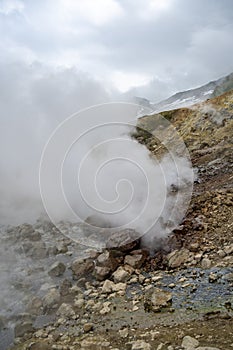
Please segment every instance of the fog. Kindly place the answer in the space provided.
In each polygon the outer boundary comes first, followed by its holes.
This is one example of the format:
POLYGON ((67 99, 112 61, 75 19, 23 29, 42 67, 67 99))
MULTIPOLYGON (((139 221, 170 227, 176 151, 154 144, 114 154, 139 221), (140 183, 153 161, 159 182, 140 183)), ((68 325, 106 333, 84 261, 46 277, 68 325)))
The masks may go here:
POLYGON ((35 220, 42 209, 39 192, 38 178, 40 157, 44 146, 48 138, 56 126, 64 119, 81 108, 95 104, 109 101, 111 95, 99 83, 87 75, 80 73, 75 69, 60 69, 52 70, 40 64, 28 65, 20 63, 14 64, 0 64, 0 107, 1 111, 0 126, 1 130, 0 147, 0 165, 1 223, 8 224, 16 224, 22 222, 35 220))
MULTIPOLYGON (((121 97, 117 92, 103 87, 100 83, 89 76, 74 69, 51 69, 39 64, 29 65, 22 64, 1 65, 1 95, 0 106, 2 114, 1 123, 2 134, 0 151, 1 167, 0 180, 1 206, 1 223, 14 225, 26 222, 34 222, 42 215, 47 214, 54 223, 64 220, 83 222, 90 216, 98 218, 105 226, 107 221, 113 229, 135 228, 141 237, 150 231, 150 237, 160 237, 168 234, 178 225, 185 213, 187 205, 181 205, 185 198, 190 198, 192 178, 192 173, 187 151, 183 146, 181 154, 177 154, 177 148, 169 145, 167 155, 162 159, 152 158, 147 149, 131 137, 138 116, 150 111, 130 103, 107 103, 114 100, 119 101, 121 97), (178 194, 171 196, 171 188, 175 184, 179 189, 178 194), (41 177, 39 186, 39 172, 41 177)), ((76 240, 80 239, 74 235, 70 238, 76 240)), ((160 130, 155 137, 160 137, 160 130)), ((166 135, 163 140, 166 144, 166 135)), ((182 140, 178 141, 182 146, 182 140)))
MULTIPOLYGON (((55 261, 63 261, 68 267, 71 259, 87 257, 89 248, 103 249, 112 233, 127 228, 134 229, 136 233, 133 238, 141 238, 141 246, 148 248, 152 254, 161 246, 161 242, 179 225, 185 215, 192 193, 193 172, 186 147, 174 128, 160 115, 155 116, 157 128, 151 134, 167 151, 158 157, 150 153, 146 147, 138 142, 135 137, 137 118, 152 112, 141 106, 121 101, 122 97, 117 91, 103 87, 101 83, 74 69, 51 69, 39 64, 29 65, 17 63, 1 65, 0 96, 1 123, 0 152, 0 231, 1 243, 0 247, 1 267, 0 280, 2 285, 0 302, 1 312, 0 319, 1 347, 6 350, 13 339, 13 329, 15 324, 20 323, 25 311, 31 313, 30 304, 35 296, 44 299, 54 285, 54 280, 47 272, 55 261), (67 237, 69 242, 69 254, 58 254, 60 247, 66 247, 67 237), (56 227, 47 222, 48 217, 56 227), (22 223, 34 223, 30 225, 22 223)), ((67 268, 63 278, 70 278, 71 271, 67 268)), ((33 313, 32 318, 37 323, 37 317, 33 313)), ((43 319, 38 323, 43 326, 43 319)))

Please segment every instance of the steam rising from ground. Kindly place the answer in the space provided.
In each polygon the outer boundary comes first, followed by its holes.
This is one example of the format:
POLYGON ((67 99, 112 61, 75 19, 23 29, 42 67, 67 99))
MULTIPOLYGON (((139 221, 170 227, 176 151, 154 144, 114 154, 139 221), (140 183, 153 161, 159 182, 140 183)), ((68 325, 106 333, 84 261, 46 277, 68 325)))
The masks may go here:
MULTIPOLYGON (((140 110, 139 106, 125 103, 113 103, 109 104, 99 105, 76 114, 66 120, 58 127, 49 140, 43 154, 40 171, 41 193, 48 215, 56 225, 61 219, 76 222, 84 221, 89 217, 89 224, 96 226, 107 227, 102 237, 92 237, 85 242, 88 245, 100 248, 105 246, 106 241, 113 231, 131 228, 135 229, 140 237, 144 236, 144 243, 153 246, 153 238, 166 236, 179 224, 185 213, 192 190, 192 172, 188 158, 187 151, 183 143, 167 120, 158 115, 157 120, 158 130, 155 130, 155 136, 160 139, 161 127, 163 131, 163 143, 167 149, 163 157, 159 159, 150 155, 146 147, 141 145, 130 136, 133 132, 136 118, 140 110)), ((67 233, 69 237, 79 242, 80 231, 67 233)))
POLYGON ((53 71, 39 64, 29 65, 18 62, 14 64, 0 63, 0 108, 1 112, 0 125, 1 134, 0 141, 0 219, 3 224, 15 224, 35 221, 43 210, 40 198, 38 180, 40 158, 44 146, 48 138, 56 126, 68 116, 80 109, 98 103, 108 102, 111 95, 101 84, 85 74, 79 72, 75 69, 57 69, 53 71))
MULTIPOLYGON (((91 217, 98 221, 97 226, 109 226, 120 229, 128 227, 136 229, 141 236, 148 233, 144 241, 151 241, 152 238, 167 235, 180 221, 185 214, 192 187, 192 173, 185 146, 179 154, 169 145, 167 155, 161 159, 152 158, 147 149, 131 138, 136 119, 142 112, 139 106, 119 103, 99 106, 85 110, 80 114, 66 120, 67 116, 85 107, 119 98, 117 94, 108 91, 93 79, 72 69, 51 71, 40 65, 18 65, 1 66, 2 81, 0 107, 2 112, 1 125, 2 134, 0 151, 1 165, 0 180, 1 208, 1 223, 6 224, 16 224, 35 221, 44 212, 39 191, 39 164, 43 148, 48 139, 52 136, 44 153, 41 170, 41 191, 47 211, 53 222, 64 220, 79 222, 91 217)), ((79 240, 75 234, 72 239, 79 240)))
POLYGON ((192 191, 192 171, 188 153, 182 141, 168 122, 159 116, 156 117, 157 128, 153 132, 154 137, 165 147, 166 151, 160 158, 152 157, 147 148, 139 143, 131 136, 135 131, 136 118, 144 113, 140 106, 127 103, 103 103, 120 97, 106 91, 99 83, 74 70, 49 71, 38 64, 30 67, 18 65, 1 66, 0 95, 1 122, 0 153, 0 216, 1 224, 12 225, 35 221, 41 216, 48 214, 51 220, 60 230, 44 220, 40 220, 32 226, 26 225, 10 228, 0 227, 1 282, 2 286, 0 305, 2 310, 1 316, 6 317, 6 322, 15 322, 15 316, 24 311, 34 295, 43 297, 53 284, 47 270, 56 259, 69 263, 70 255, 62 254, 58 259, 54 253, 69 236, 69 250, 73 258, 87 255, 86 248, 75 242, 82 243, 80 234, 84 234, 84 244, 89 247, 102 248, 113 231, 129 228, 135 229, 143 244, 152 250, 158 246, 161 237, 166 237, 180 222, 185 214, 192 191), (95 107, 85 109, 66 120, 69 115, 81 109, 98 103, 95 107), (88 225, 92 230, 85 230, 88 225))

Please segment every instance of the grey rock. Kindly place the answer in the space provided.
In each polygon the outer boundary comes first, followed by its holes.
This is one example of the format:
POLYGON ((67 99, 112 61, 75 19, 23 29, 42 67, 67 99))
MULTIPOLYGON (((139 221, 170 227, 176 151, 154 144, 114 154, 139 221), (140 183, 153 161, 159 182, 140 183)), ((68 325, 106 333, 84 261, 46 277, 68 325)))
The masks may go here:
POLYGON ((224 258, 226 255, 225 251, 221 249, 217 251, 217 255, 218 254, 220 258, 224 258))
POLYGON ((151 350, 151 345, 143 340, 136 340, 138 341, 133 341, 132 344, 132 348, 130 349, 135 350, 151 350))
POLYGON ((122 291, 124 292, 126 290, 127 284, 125 283, 120 282, 115 284, 113 282, 113 286, 112 288, 113 292, 117 292, 122 291))
POLYGON ((75 313, 71 305, 66 303, 62 303, 58 310, 56 314, 59 316, 66 317, 71 317, 75 315, 75 313))
POLYGON ((60 262, 58 262, 58 261, 54 263, 51 267, 48 273, 51 277, 57 277, 63 275, 64 271, 65 273, 66 268, 64 264, 60 262))
POLYGON ((172 293, 168 292, 158 288, 153 289, 152 287, 146 294, 144 300, 144 306, 146 311, 152 311, 157 312, 161 310, 162 308, 166 307, 171 306, 172 298, 172 293))
POLYGON ((107 278, 110 274, 111 272, 110 268, 106 267, 103 267, 95 266, 94 275, 97 280, 102 281, 107 278))
POLYGON ((32 299, 27 306, 27 310, 30 314, 34 315, 38 315, 37 316, 41 314, 43 310, 43 305, 42 300, 38 297, 33 297, 32 299))
POLYGON ((113 271, 117 268, 118 264, 117 260, 114 257, 111 251, 105 251, 105 252, 99 255, 96 260, 96 264, 101 267, 106 267, 113 271))
POLYGON ((87 350, 108 350, 110 349, 110 343, 107 341, 101 336, 93 336, 91 337, 85 338, 85 339, 81 341, 81 349, 84 350, 86 349, 87 350))
POLYGON ((134 255, 126 255, 124 261, 124 263, 129 265, 136 269, 141 267, 145 260, 145 256, 144 256, 141 254, 136 254, 134 255))
POLYGON ((113 274, 112 277, 113 275, 114 281, 115 283, 122 282, 126 282, 130 277, 130 273, 123 268, 121 265, 113 274))
POLYGON ((113 287, 114 283, 111 281, 107 279, 108 280, 105 280, 103 285, 102 288, 102 293, 111 293, 113 291, 113 287))
POLYGON ((70 288, 72 287, 72 283, 67 279, 64 279, 61 284, 60 288, 60 292, 61 296, 65 296, 69 294, 70 292, 70 288))
POLYGON ((28 350, 52 350, 52 345, 47 343, 46 339, 45 341, 40 341, 33 343, 29 344, 28 350))
POLYGON ((190 336, 185 336, 182 341, 182 342, 181 346, 185 349, 190 350, 197 348, 199 344, 199 341, 194 338, 190 336))
POLYGON ((233 273, 229 273, 227 274, 223 277, 225 281, 226 280, 229 282, 233 282, 233 273))
POLYGON ((135 231, 136 230, 130 229, 126 229, 118 232, 113 233, 106 243, 106 247, 109 249, 116 248, 123 252, 131 251, 132 250, 136 248, 139 244, 140 240, 139 241, 140 234, 135 231))
POLYGON ((224 250, 227 255, 229 255, 233 253, 233 244, 227 246, 226 247, 225 245, 224 250))
POLYGON ((75 300, 74 305, 76 308, 80 309, 84 306, 85 302, 86 301, 82 298, 75 300))
POLYGON ((196 243, 191 243, 189 247, 189 250, 192 252, 198 252, 198 251, 200 247, 198 242, 194 242, 196 243))
POLYGON ((120 330, 119 331, 120 337, 123 338, 127 338, 129 334, 128 328, 124 328, 120 330))
POLYGON ((210 268, 212 264, 210 259, 206 258, 203 258, 201 264, 202 268, 205 269, 209 269, 210 268))
POLYGON ((34 243, 32 248, 30 252, 30 256, 35 259, 43 259, 47 257, 48 255, 48 251, 47 251, 45 243, 41 241, 34 243))
POLYGON ((87 333, 93 330, 94 326, 93 323, 85 323, 83 326, 83 330, 86 334, 87 333))
POLYGON ((48 293, 44 296, 43 301, 43 306, 45 310, 48 310, 52 308, 56 307, 60 300, 60 294, 56 288, 53 288, 48 291, 48 293))
POLYGON ((167 255, 168 265, 171 268, 177 268, 179 267, 188 261, 190 257, 191 252, 187 249, 183 248, 179 250, 176 250, 167 255))
POLYGON ((94 269, 94 264, 93 260, 90 259, 84 260, 77 259, 72 263, 71 268, 71 269, 75 278, 78 279, 84 277, 90 276, 94 269))
POLYGON ((209 277, 208 279, 210 283, 213 283, 217 281, 218 279, 218 275, 213 273, 211 273, 210 272, 209 277))
POLYGON ((14 329, 15 337, 21 337, 26 333, 33 332, 34 330, 32 323, 33 322, 23 322, 23 323, 20 321, 21 322, 17 322, 14 329))

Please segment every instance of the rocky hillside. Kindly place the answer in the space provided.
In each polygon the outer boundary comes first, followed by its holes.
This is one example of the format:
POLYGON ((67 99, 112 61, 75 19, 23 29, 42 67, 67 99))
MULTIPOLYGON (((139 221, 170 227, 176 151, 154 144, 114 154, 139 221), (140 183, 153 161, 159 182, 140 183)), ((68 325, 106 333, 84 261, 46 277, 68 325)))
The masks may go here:
MULTIPOLYGON (((233 243, 232 230, 233 225, 232 204, 232 198, 233 178, 232 174, 233 166, 232 141, 233 131, 233 90, 218 97, 196 105, 191 109, 185 108, 161 113, 164 117, 168 119, 177 130, 184 141, 190 153, 191 159, 196 175, 193 196, 190 208, 184 223, 184 227, 183 232, 179 232, 179 236, 183 236, 183 242, 186 247, 190 247, 190 244, 199 244, 210 250, 211 259, 214 258, 216 264, 224 265, 224 261, 229 261, 230 257, 223 258, 224 246, 229 243, 233 243)), ((157 140, 152 136, 139 129, 137 139, 148 147, 152 153, 157 156, 162 150, 161 146, 157 140)), ((156 124, 156 115, 152 115, 141 118, 138 125, 149 130, 153 133, 153 124, 156 124)))
MULTIPOLYGON (((24 253, 34 263, 27 267, 27 276, 34 274, 47 276, 43 283, 40 279, 39 294, 35 288, 30 288, 30 279, 26 279, 28 292, 26 310, 15 318, 15 338, 13 350, 71 350, 82 349, 99 350, 103 349, 124 350, 231 350, 233 345, 233 185, 232 165, 233 101, 233 90, 209 101, 195 105, 192 109, 184 108, 162 113, 176 128, 187 145, 196 174, 192 201, 183 223, 162 245, 153 257, 149 256, 148 252, 140 247, 140 240, 129 239, 135 233, 131 230, 118 232, 112 237, 118 244, 101 252, 89 251, 88 257, 82 258, 77 255, 78 247, 72 242, 59 236, 57 229, 50 224, 40 223, 11 228, 5 238, 10 241, 13 250, 24 244, 24 253), (55 247, 48 247, 48 234, 53 234, 55 247)), ((157 114, 141 118, 134 136, 140 143, 145 144, 155 157, 161 157, 166 150, 152 134, 157 122, 157 114)), ((6 318, 2 317, 0 324, 2 349, 10 348, 7 333, 6 318)), ((17 283, 19 291, 23 284, 17 283)))
POLYGON ((218 83, 214 90, 213 94, 211 95, 212 99, 214 97, 220 96, 220 95, 233 89, 233 73, 231 73, 231 74, 223 78, 222 79, 219 85, 218 83))

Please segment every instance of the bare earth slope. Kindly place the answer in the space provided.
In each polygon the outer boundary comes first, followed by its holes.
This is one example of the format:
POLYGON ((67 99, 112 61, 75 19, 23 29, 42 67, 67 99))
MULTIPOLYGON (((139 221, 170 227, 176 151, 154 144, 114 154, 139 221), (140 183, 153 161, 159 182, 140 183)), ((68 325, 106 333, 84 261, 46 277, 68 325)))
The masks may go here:
MULTIPOLYGON (((185 108, 161 113, 175 126, 187 145, 196 174, 193 196, 187 215, 180 229, 175 231, 160 250, 152 257, 135 245, 125 251, 105 251, 104 254, 92 253, 92 258, 78 262, 71 261, 70 265, 72 272, 72 277, 68 282, 54 277, 54 288, 41 300, 37 298, 31 305, 31 312, 48 312, 48 304, 53 306, 54 319, 51 323, 38 326, 22 321, 18 326, 18 337, 14 349, 47 350, 51 349, 64 350, 88 349, 93 350, 109 349, 130 350, 172 350, 179 349, 194 350, 230 350, 233 346, 233 226, 233 190, 232 157, 233 111, 233 91, 194 106, 190 109, 185 108), (95 269, 95 277, 87 278, 91 268, 95 269)), ((134 137, 147 146, 156 157, 160 157, 164 150, 161 144, 148 133, 139 128, 134 137)), ((146 128, 153 132, 157 116, 151 115, 140 119, 138 125, 146 128)))

